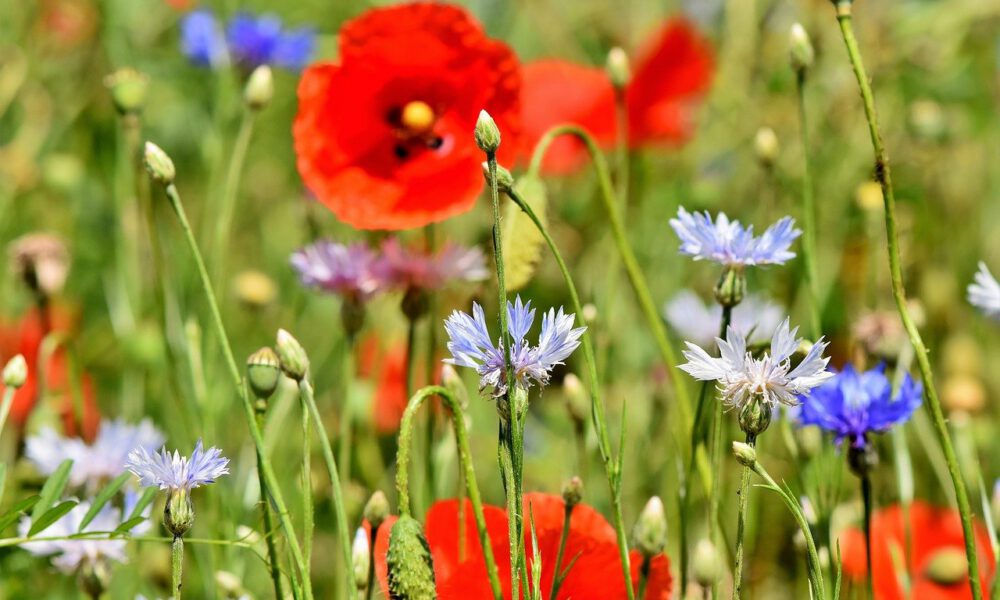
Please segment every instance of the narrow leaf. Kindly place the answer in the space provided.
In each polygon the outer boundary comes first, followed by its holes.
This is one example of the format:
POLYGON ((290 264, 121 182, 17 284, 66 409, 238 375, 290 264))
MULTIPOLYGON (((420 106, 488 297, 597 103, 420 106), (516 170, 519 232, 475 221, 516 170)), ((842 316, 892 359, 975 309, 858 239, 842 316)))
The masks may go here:
POLYGON ((65 515, 79 503, 73 500, 68 500, 57 505, 44 513, 37 519, 32 519, 32 523, 28 533, 28 537, 32 537, 42 532, 65 515))
POLYGON ((73 463, 73 459, 66 459, 60 465, 46 481, 40 492, 40 498, 37 504, 35 504, 31 517, 32 523, 38 521, 42 515, 52 507, 60 497, 68 481, 69 476, 73 463))
POLYGON ((36 494, 21 501, 16 504, 6 513, 0 516, 0 533, 4 530, 19 517, 20 513, 30 510, 39 500, 40 496, 36 494))
POLYGON ((114 531, 115 534, 125 534, 129 533, 132 529, 145 521, 147 517, 140 516, 128 519, 117 527, 114 531))
MULTIPOLYGON (((530 282, 540 261, 545 240, 532 221, 517 204, 511 201, 504 208, 502 220, 503 225, 502 242, 507 290, 514 291, 522 288, 530 282)), ((543 182, 539 178, 521 177, 515 182, 514 189, 518 194, 531 208, 543 225, 547 225, 547 197, 543 182)))
POLYGON ((145 510, 153 501, 158 491, 158 489, 154 487, 146 487, 143 491, 141 496, 133 508, 132 512, 127 517, 127 521, 130 521, 136 518, 146 519, 141 515, 145 510))
POLYGON ((128 471, 118 476, 102 489, 95 497, 90 508, 83 518, 77 531, 82 532, 93 520, 107 503, 122 487, 132 476, 128 471))
POLYGON ((6 477, 6 464, 2 463, 0 466, 0 502, 2 502, 5 485, 6 477))

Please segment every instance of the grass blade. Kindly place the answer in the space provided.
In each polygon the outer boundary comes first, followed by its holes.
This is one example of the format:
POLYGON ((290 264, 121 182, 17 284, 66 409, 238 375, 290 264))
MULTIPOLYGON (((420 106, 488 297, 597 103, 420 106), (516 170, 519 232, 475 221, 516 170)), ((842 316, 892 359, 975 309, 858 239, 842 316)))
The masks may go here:
POLYGON ((66 486, 73 463, 73 459, 66 459, 60 465, 46 481, 40 492, 40 497, 38 501, 35 505, 31 517, 32 524, 40 520, 43 514, 53 506, 61 495, 66 486))

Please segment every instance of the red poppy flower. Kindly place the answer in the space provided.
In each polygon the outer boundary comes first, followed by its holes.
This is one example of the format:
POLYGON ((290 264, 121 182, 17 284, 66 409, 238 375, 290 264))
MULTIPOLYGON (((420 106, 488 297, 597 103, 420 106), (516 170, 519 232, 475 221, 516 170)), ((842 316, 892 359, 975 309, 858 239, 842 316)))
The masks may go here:
MULTIPOLYGON (((360 343, 358 351, 358 375, 370 379, 375 384, 374 401, 372 405, 374 426, 377 432, 384 435, 392 435, 398 432, 401 420, 409 400, 406 382, 406 345, 401 342, 394 342, 387 348, 381 348, 378 338, 369 335, 360 343)), ((414 384, 417 389, 424 387, 426 379, 422 366, 418 363, 414 378, 414 384)), ((437 401, 432 401, 436 407, 437 401)))
MULTIPOLYGON (((425 531, 433 559, 439 600, 468 600, 491 599, 492 595, 470 502, 465 501, 464 555, 460 555, 457 500, 436 502, 427 513, 425 531)), ((568 540, 561 568, 565 568, 575 556, 580 555, 559 591, 558 598, 562 600, 618 600, 626 597, 614 530, 602 515, 587 505, 581 504, 574 508, 568 540)), ((564 502, 560 496, 530 492, 524 496, 525 524, 529 515, 533 516, 542 562, 541 586, 546 599, 553 582, 556 558, 564 520, 564 502)), ((484 505, 484 514, 505 597, 510 598, 510 567, 506 515, 503 509, 484 505)), ((672 586, 669 561, 664 554, 653 558, 644 600, 669 600, 672 586)), ((390 530, 395 519, 391 518, 379 529, 375 544, 376 574, 383 592, 387 592, 387 571, 386 558, 390 530)), ((641 556, 634 550, 631 555, 633 586, 637 585, 641 556)), ((533 552, 529 532, 526 527, 527 565, 530 572, 533 552)))
MULTIPOLYGON (((19 430, 23 429, 39 399, 38 366, 42 344, 45 336, 42 321, 37 311, 31 311, 18 324, 9 326, 0 326, 0 359, 3 363, 19 353, 24 356, 28 366, 28 376, 24 385, 15 392, 9 419, 19 430)), ((51 354, 44 368, 46 380, 44 388, 47 396, 58 399, 56 407, 63 422, 64 431, 67 436, 81 436, 91 441, 98 430, 100 416, 98 412, 92 382, 85 374, 80 381, 82 396, 82 423, 78 416, 70 382, 71 375, 65 351, 60 348, 51 354)), ((54 331, 68 332, 72 327, 71 319, 65 311, 50 310, 52 320, 51 326, 54 331)))
MULTIPOLYGON (((924 600, 964 600, 972 597, 964 563, 951 561, 951 570, 958 568, 946 582, 930 568, 933 563, 949 556, 964 558, 964 538, 959 513, 952 509, 934 507, 919 501, 909 507, 910 530, 912 551, 907 569, 912 588, 907 597, 897 574, 898 565, 904 564, 906 538, 902 509, 898 504, 875 512, 872 523, 872 559, 876 600, 902 600, 909 598, 924 600)), ((844 576, 857 581, 864 581, 867 571, 864 534, 859 529, 850 529, 840 536, 844 576)), ((993 554, 986 530, 977 522, 975 528, 979 561, 980 578, 984 595, 994 574, 993 554)))
MULTIPOLYGON (((690 138, 693 124, 693 109, 709 86, 713 69, 713 60, 709 45, 689 23, 682 19, 672 19, 656 32, 638 53, 633 65, 633 75, 625 91, 629 126, 629 143, 633 147, 660 142, 679 144, 690 138)), ((603 69, 578 65, 558 60, 541 60, 524 66, 522 96, 525 152, 530 152, 547 130, 562 123, 575 123, 590 131, 602 146, 611 146, 616 140, 615 92, 603 69)), ((549 151, 543 166, 550 173, 569 173, 585 160, 582 144, 571 139, 556 141, 549 151)))
POLYGON ((360 229, 400 229, 420 227, 470 210, 484 184, 480 165, 484 158, 472 135, 480 109, 486 109, 496 121, 505 139, 499 150, 501 161, 516 154, 520 121, 520 70, 516 55, 503 43, 487 38, 481 26, 463 8, 435 3, 413 3, 368 11, 340 29, 340 61, 315 64, 304 71, 299 87, 299 111, 293 128, 300 174, 311 191, 342 220, 360 229))

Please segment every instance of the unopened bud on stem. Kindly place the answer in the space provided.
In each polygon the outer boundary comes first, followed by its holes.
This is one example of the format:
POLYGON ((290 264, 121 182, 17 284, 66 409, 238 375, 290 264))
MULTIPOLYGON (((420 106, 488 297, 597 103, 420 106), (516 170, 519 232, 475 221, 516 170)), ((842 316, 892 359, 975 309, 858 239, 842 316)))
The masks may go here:
POLYGON ((753 446, 742 442, 734 441, 732 444, 732 450, 738 462, 746 467, 751 468, 756 464, 756 452, 753 446))
POLYGON ((359 528, 356 533, 352 546, 352 566, 357 587, 360 590, 366 590, 369 584, 370 548, 368 535, 364 528, 359 528))
POLYGON ((474 136, 478 147, 484 152, 488 154, 495 154, 501 142, 501 134, 494 120, 485 110, 481 110, 475 126, 474 136))
POLYGON ((27 364, 23 355, 19 354, 8 361, 3 370, 3 382, 5 387, 17 389, 23 386, 26 381, 28 372, 27 364))
POLYGON ((363 512, 364 517, 373 529, 380 527, 389 514, 389 505, 386 495, 380 490, 376 490, 371 496, 365 506, 363 512))
POLYGON ((246 83, 244 90, 244 100, 248 108, 255 111, 265 108, 270 102, 273 96, 273 76, 271 68, 267 65, 260 65, 251 73, 246 83))
POLYGON ((619 90, 624 89, 628 84, 631 78, 631 71, 628 56, 622 48, 618 47, 614 47, 609 51, 606 62, 605 69, 609 79, 614 87, 619 90))
POLYGON ((790 63, 793 69, 798 73, 802 73, 812 67, 815 59, 815 54, 810 37, 802 25, 798 23, 794 23, 791 27, 789 35, 789 51, 790 63))
POLYGON ((281 368, 288 377, 297 381, 301 381, 305 376, 309 367, 309 359, 304 349, 301 345, 290 333, 283 329, 279 329, 277 334, 276 351, 280 361, 281 368))
POLYGON ((247 380, 256 398, 266 400, 273 394, 278 384, 281 372, 280 360, 277 354, 269 347, 263 347, 251 355, 247 360, 247 380))
POLYGON ((176 173, 174 165, 169 156, 158 146, 151 142, 147 141, 145 145, 144 156, 144 163, 147 171, 153 180, 166 186, 172 184, 174 181, 176 173))
MULTIPOLYGON (((512 189, 515 180, 509 170, 498 164, 496 167, 497 187, 499 192, 505 193, 512 189)), ((484 161, 482 164, 483 174, 486 181, 487 185, 491 184, 490 174, 488 162, 484 161)))
POLYGON ((566 505, 567 509, 571 509, 582 501, 583 483, 579 476, 573 476, 563 485, 562 496, 566 505))
POLYGON ((657 496, 653 496, 649 500, 640 515, 633 532, 634 544, 647 559, 662 552, 666 544, 667 536, 667 524, 663 505, 661 499, 657 496))

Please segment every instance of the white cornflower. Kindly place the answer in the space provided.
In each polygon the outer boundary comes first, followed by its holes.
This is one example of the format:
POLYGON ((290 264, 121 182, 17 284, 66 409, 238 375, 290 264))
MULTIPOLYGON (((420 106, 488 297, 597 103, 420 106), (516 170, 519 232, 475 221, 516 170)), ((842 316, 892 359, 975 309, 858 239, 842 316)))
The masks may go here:
POLYGON ((143 447, 136 448, 128 456, 126 467, 140 479, 140 485, 146 487, 155 486, 162 490, 190 490, 206 484, 214 483, 217 478, 229 473, 228 466, 229 459, 221 456, 221 450, 213 447, 205 451, 201 441, 199 440, 190 458, 181 455, 176 451, 170 453, 163 447, 160 453, 150 452, 143 447))
POLYGON ((765 352, 761 358, 755 358, 746 348, 746 337, 732 326, 728 327, 726 340, 716 339, 720 354, 719 358, 712 357, 705 350, 688 341, 684 355, 689 361, 679 367, 696 379, 704 381, 718 380, 724 403, 731 407, 741 409, 752 399, 758 398, 771 407, 779 403, 790 406, 798 405, 800 396, 807 395, 812 390, 834 375, 825 369, 830 358, 823 357, 822 353, 828 344, 822 338, 812 345, 805 357, 798 365, 792 368, 790 358, 802 341, 796 338, 798 328, 790 329, 787 317, 777 328, 773 334, 769 353, 765 352))
POLYGON ((969 302, 980 309, 991 318, 1000 319, 1000 283, 994 278, 984 262, 979 262, 979 270, 975 275, 975 281, 967 287, 969 302))

